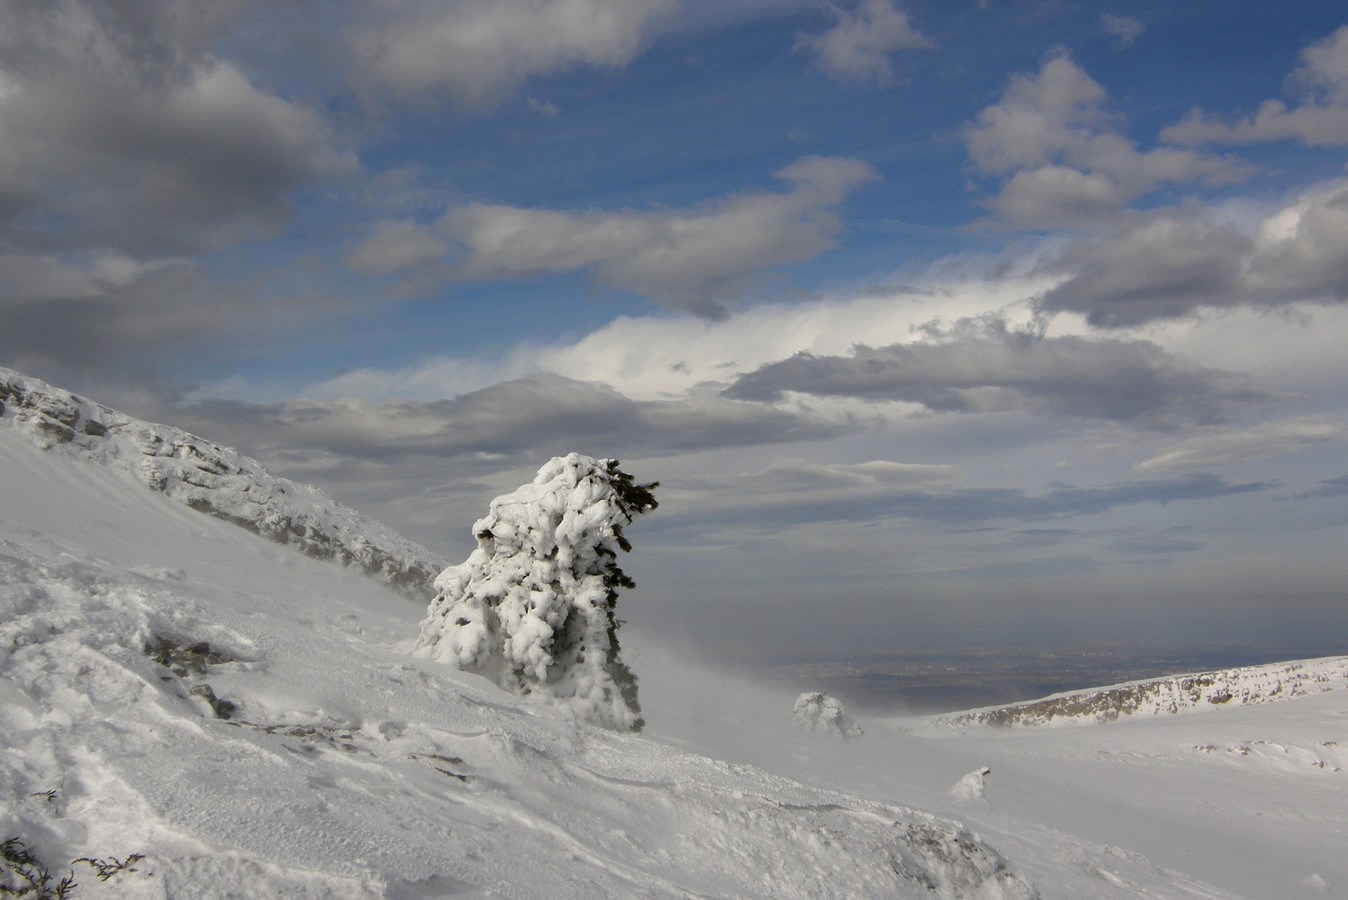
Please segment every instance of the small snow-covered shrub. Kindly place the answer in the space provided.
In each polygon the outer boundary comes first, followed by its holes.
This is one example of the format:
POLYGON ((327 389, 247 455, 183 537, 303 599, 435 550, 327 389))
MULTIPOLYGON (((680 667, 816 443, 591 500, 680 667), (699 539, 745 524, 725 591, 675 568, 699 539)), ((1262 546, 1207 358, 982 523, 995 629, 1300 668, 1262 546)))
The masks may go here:
POLYGON ((950 790, 951 795, 961 800, 970 801, 984 800, 985 777, 992 771, 989 767, 983 766, 965 775, 950 790))
POLYGON ((489 514, 473 525, 478 547, 463 564, 448 568, 435 580, 436 591, 413 653, 478 673, 521 695, 543 696, 582 720, 622 731, 642 728, 635 676, 621 660, 615 609, 619 589, 635 587, 617 564, 617 552, 632 549, 621 529, 657 504, 652 493, 657 483, 639 484, 613 460, 600 460, 574 453, 547 462, 532 483, 492 501, 489 514))
POLYGON ((845 739, 849 739, 863 734, 862 729, 849 717, 841 703, 836 699, 822 692, 807 692, 799 695, 794 706, 792 717, 797 726, 807 730, 832 734, 845 739))

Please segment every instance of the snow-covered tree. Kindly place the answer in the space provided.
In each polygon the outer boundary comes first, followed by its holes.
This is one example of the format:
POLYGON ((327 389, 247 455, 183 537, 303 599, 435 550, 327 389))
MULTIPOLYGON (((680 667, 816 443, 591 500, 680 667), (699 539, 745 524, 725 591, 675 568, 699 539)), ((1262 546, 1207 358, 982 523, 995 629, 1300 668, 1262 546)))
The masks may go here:
POLYGON ((849 739, 862 735, 863 731, 847 713, 841 702, 831 696, 821 692, 807 692, 799 695, 793 709, 793 720, 798 727, 808 730, 830 734, 845 739, 849 739))
POLYGON ((541 695, 582 720, 621 730, 641 730, 636 678, 620 658, 616 604, 619 589, 635 587, 617 563, 618 550, 631 551, 622 527, 657 505, 652 492, 658 483, 639 484, 613 460, 600 460, 574 453, 544 464, 533 482, 492 501, 489 514, 473 525, 478 547, 464 563, 446 569, 435 581, 436 591, 413 654, 476 672, 521 695, 541 695))

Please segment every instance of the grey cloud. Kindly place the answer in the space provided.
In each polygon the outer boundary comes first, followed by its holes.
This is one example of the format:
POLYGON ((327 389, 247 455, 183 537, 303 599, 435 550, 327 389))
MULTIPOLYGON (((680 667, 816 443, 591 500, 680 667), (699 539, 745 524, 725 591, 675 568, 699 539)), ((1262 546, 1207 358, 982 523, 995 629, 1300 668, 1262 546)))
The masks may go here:
POLYGON ((858 426, 825 422, 755 404, 738 403, 715 397, 677 401, 635 401, 604 385, 551 376, 535 376, 492 386, 451 400, 420 403, 296 402, 266 406, 214 401, 180 409, 176 418, 246 446, 284 446, 385 462, 416 456, 447 458, 491 457, 503 459, 535 458, 573 450, 607 456, 637 452, 674 452, 819 439, 846 433, 858 426))
POLYGON ((1247 389, 1233 375, 1189 365, 1148 342, 1074 337, 1043 337, 991 328, 976 328, 942 340, 876 348, 857 346, 848 357, 818 357, 805 352, 741 376, 725 393, 734 399, 773 400, 788 392, 869 400, 914 402, 936 412, 975 412, 1027 407, 1056 415, 1125 421, 1162 428, 1184 423, 1220 420, 1235 406, 1265 398, 1247 389))
POLYGON ((352 270, 365 275, 385 275, 400 271, 414 270, 441 265, 450 248, 443 238, 429 228, 409 219, 377 223, 370 235, 350 250, 345 261, 352 270))
POLYGON ((731 477, 711 477, 666 487, 670 506, 654 529, 685 527, 683 510, 696 510, 699 519, 724 524, 771 522, 775 527, 830 522, 863 522, 886 518, 900 518, 956 528, 985 523, 1051 521, 1108 512, 1122 506, 1208 500, 1265 490, 1272 486, 1266 483, 1232 483, 1208 473, 1175 478, 1131 481, 1100 487, 1053 485, 1038 494, 1015 488, 967 487, 954 482, 953 472, 930 473, 938 477, 911 476, 883 477, 885 463, 870 463, 859 466, 795 463, 786 468, 772 467, 761 472, 731 477), (865 472, 868 466, 877 469, 878 476, 865 472))
POLYGON ((862 0, 853 12, 833 7, 836 22, 832 28, 820 34, 800 35, 795 48, 813 53, 818 68, 836 79, 882 85, 892 81, 893 73, 889 57, 895 51, 918 49, 931 46, 930 41, 912 27, 906 14, 891 0, 862 0))
POLYGON ((185 72, 197 57, 210 51, 213 45, 249 12, 263 5, 261 0, 219 0, 205 5, 194 0, 104 0, 94 3, 77 0, 12 0, 0 14, 5 27, 0 33, 0 55, 7 66, 31 75, 57 72, 66 67, 66 57, 49 53, 53 47, 84 41, 84 48, 107 53, 131 64, 150 81, 185 72))
POLYGON ((579 66, 614 67, 626 64, 641 51, 653 22, 678 8, 678 0, 625 0, 619 4, 602 0, 452 0, 438 3, 427 0, 401 0, 384 5, 350 32, 354 61, 362 81, 370 90, 390 89, 396 96, 446 95, 462 105, 492 106, 531 76, 556 73, 579 66))
POLYGON ((212 331, 226 329, 245 316, 256 322, 268 313, 261 302, 236 288, 212 283, 200 268, 184 261, 133 267, 131 272, 121 275, 70 269, 40 258, 14 257, 0 263, 0 289, 20 278, 29 278, 31 291, 0 298, 4 327, 0 329, 0 358, 21 369, 45 373, 55 378, 109 367, 143 375, 153 370, 158 352, 166 343, 192 340, 212 331))
POLYGON ((1106 91, 1064 52, 1050 53, 1035 76, 1014 75, 999 102, 982 110, 975 122, 965 128, 965 139, 971 161, 981 174, 1010 179, 989 205, 1002 220, 1016 227, 1049 228, 1107 219, 1127 202, 1169 183, 1225 184, 1243 179, 1251 169, 1240 160, 1166 147, 1143 151, 1117 130, 1115 121, 1105 110, 1106 91))
POLYGON ((338 146, 326 122, 315 112, 257 88, 234 66, 209 54, 210 43, 246 4, 199 4, 101 3, 57 0, 47 3, 6 4, 0 14, 0 68, 7 88, 0 95, 0 112, 8 137, 0 148, 0 224, 11 247, 115 250, 143 257, 218 248, 243 238, 273 232, 290 219, 289 193, 316 180, 353 174, 358 168, 354 155, 338 146))
POLYGON ((1241 297, 1242 259, 1254 251, 1254 239, 1233 229, 1194 216, 1158 215, 1125 233, 1103 241, 1073 242, 1054 259, 1051 267, 1071 274, 1066 280, 1043 294, 1036 303, 1045 312, 1074 311, 1084 313, 1092 326, 1112 328, 1126 327, 1153 320, 1182 317, 1200 306, 1236 305, 1241 297))
POLYGON ((1248 460, 1255 460, 1297 451, 1313 444, 1342 440, 1343 434, 1339 428, 1324 422, 1304 421, 1265 423, 1248 429, 1216 428, 1186 439, 1173 447, 1136 465, 1133 470, 1138 473, 1166 473, 1208 469, 1248 460))
POLYGON ((1308 146, 1348 146, 1348 25, 1344 25, 1326 38, 1309 46, 1302 54, 1302 64, 1287 81, 1302 92, 1301 102, 1291 107, 1279 100, 1268 100, 1261 105, 1254 115, 1229 124, 1199 109, 1193 109, 1183 121, 1164 130, 1160 139, 1173 143, 1190 146, 1206 143, 1247 144, 1269 141, 1296 140, 1308 146))
POLYGON ((811 258, 831 248, 842 225, 829 209, 841 203, 855 186, 879 177, 872 167, 855 159, 806 157, 775 173, 791 187, 785 192, 740 195, 698 208, 668 212, 571 213, 477 203, 453 208, 441 219, 440 228, 468 251, 455 267, 458 276, 469 279, 524 277, 545 273, 588 271, 600 284, 653 297, 665 304, 715 319, 726 315, 720 302, 740 287, 747 278, 768 267, 811 258))
POLYGON ((1127 199, 1127 195, 1114 180, 1100 173, 1086 173, 1065 166, 1047 165, 1035 169, 1016 172, 988 204, 998 218, 1012 225, 1037 228, 1068 227, 1090 224, 1106 220, 1117 212, 1127 199))
POLYGON ((1348 496, 1348 474, 1334 479, 1325 480, 1318 482, 1319 486, 1313 490, 1296 495, 1296 499, 1309 499, 1330 498, 1348 496))
POLYGON ((1150 535, 1117 540, 1109 545, 1109 550, 1126 555, 1151 555, 1166 556, 1177 553, 1197 552, 1207 546, 1204 542, 1165 535, 1150 535))
MULTIPOLYGON (((248 298, 244 286, 215 283, 190 256, 278 232, 293 218, 292 197, 299 190, 356 173, 360 167, 319 112, 266 91, 212 51, 245 16, 264 7, 252 0, 200 3, 178 0, 19 0, 0 5, 0 295, 6 317, 0 344, 8 359, 50 374, 115 370, 143 377, 164 345, 234 328, 242 314, 266 312, 272 325, 279 321, 260 298, 248 298)), ((293 305, 311 312, 316 305, 306 300, 293 305)))
POLYGON ((1108 328, 1128 327, 1156 320, 1180 318, 1202 308, 1277 306, 1300 302, 1341 302, 1348 297, 1348 180, 1314 186, 1265 219, 1252 234, 1209 218, 1199 211, 1170 209, 1139 217, 1106 239, 1071 242, 1046 264, 1047 269, 1065 274, 1065 279, 1036 300, 1039 310, 1050 313, 1069 311, 1083 314, 1091 325, 1108 328))

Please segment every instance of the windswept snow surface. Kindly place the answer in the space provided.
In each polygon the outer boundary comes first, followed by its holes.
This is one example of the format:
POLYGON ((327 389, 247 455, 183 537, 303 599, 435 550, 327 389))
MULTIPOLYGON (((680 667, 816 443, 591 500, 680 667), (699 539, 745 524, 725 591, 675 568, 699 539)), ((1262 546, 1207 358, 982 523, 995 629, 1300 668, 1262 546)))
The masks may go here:
MULTIPOLYGON (((658 673, 678 670, 678 662, 656 648, 639 644, 629 661, 642 676, 649 734, 740 763, 756 765, 823 786, 884 801, 901 802, 959 820, 1003 854, 1013 869, 1030 880, 1046 898, 1319 898, 1348 896, 1348 658, 1306 661, 1296 671, 1316 673, 1305 690, 1278 702, 1201 704, 1184 714, 1133 715, 1102 723, 1089 716, 1068 727, 1024 728, 952 723, 949 717, 899 718, 867 717, 866 734, 846 743, 795 730, 781 711, 786 691, 734 685, 725 675, 684 673, 677 679, 658 673), (978 789, 951 790, 977 771, 978 789)), ((1230 671, 1229 684, 1272 685, 1282 665, 1230 671)))
POLYGON ((101 884, 85 866, 76 867, 80 896, 163 897, 690 897, 1031 897, 1034 892, 999 855, 951 820, 722 762, 651 740, 580 725, 470 675, 407 655, 424 609, 379 583, 232 526, 146 489, 136 473, 75 455, 48 454, 17 428, 0 429, 0 837, 18 837, 55 871, 79 857, 145 856, 132 871, 101 884))

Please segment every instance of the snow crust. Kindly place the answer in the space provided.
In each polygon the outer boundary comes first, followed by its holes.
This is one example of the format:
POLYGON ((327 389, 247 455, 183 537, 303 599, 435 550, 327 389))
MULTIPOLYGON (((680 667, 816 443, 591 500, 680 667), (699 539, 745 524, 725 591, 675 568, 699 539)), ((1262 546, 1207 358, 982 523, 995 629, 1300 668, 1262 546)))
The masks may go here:
POLYGON ((954 820, 724 762, 641 737, 594 728, 509 694, 480 678, 408 654, 418 611, 389 588, 189 509, 161 493, 147 491, 137 473, 76 455, 45 452, 17 428, 0 428, 0 792, 0 835, 18 837, 54 870, 79 857, 145 855, 135 871, 102 884, 84 872, 79 897, 184 897, 421 898, 455 896, 551 898, 652 897, 1032 897, 1035 893, 1001 856, 954 820), (210 698, 230 704, 225 719, 210 698))
POLYGON ((316 488, 270 475, 252 458, 181 430, 139 420, 15 371, 0 367, 0 428, 10 428, 28 437, 37 447, 61 456, 81 458, 132 473, 142 484, 194 509, 322 559, 333 559, 378 578, 419 599, 431 596, 431 581, 445 563, 429 551, 374 520, 336 502, 316 488))

